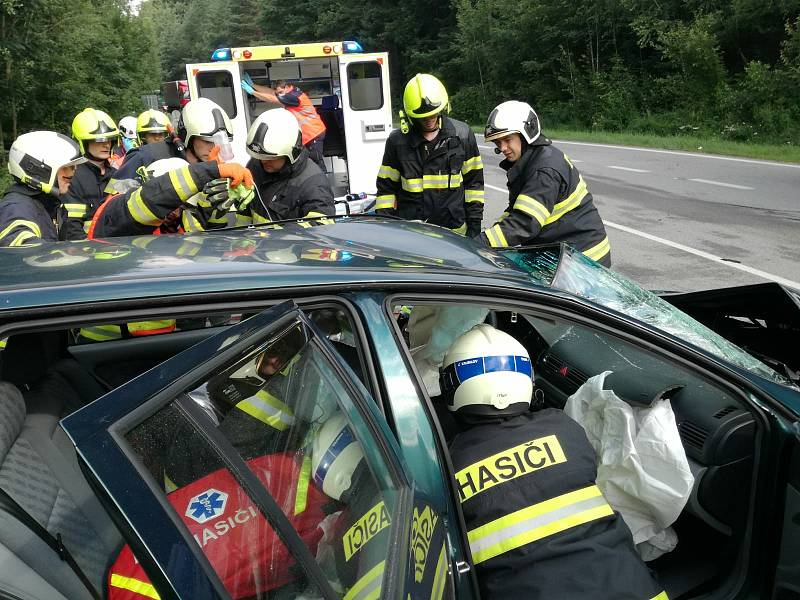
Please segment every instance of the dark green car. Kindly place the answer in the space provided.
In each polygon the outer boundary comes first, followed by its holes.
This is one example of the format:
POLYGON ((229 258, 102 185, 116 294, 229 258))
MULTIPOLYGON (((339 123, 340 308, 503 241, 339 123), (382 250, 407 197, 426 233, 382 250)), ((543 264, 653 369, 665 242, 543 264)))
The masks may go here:
POLYGON ((198 235, 160 236, 52 244, 0 251, 0 489, 0 598, 297 598, 478 598, 478 593, 447 444, 459 427, 439 398, 438 368, 450 342, 474 324, 486 321, 518 338, 534 362, 535 404, 560 408, 592 377, 608 371, 604 387, 638 410, 667 397, 695 484, 673 527, 678 546, 648 563, 671 598, 800 598, 800 393, 796 386, 799 294, 772 286, 660 298, 563 246, 494 252, 434 226, 364 217, 319 224, 295 223, 198 235), (364 490, 345 501, 319 480, 318 445, 331 418, 345 421, 368 465, 364 490), (358 502, 367 508, 364 519, 345 520, 358 502))

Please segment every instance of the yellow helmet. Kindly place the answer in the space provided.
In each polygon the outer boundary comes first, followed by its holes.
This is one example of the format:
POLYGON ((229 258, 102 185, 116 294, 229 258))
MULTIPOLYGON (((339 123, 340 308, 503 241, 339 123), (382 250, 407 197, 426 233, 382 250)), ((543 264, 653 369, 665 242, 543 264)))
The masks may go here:
POLYGON ((432 75, 417 73, 406 85, 403 95, 403 103, 405 115, 410 118, 417 119, 428 117, 438 114, 445 110, 449 111, 449 100, 447 91, 441 81, 432 75))
POLYGON ((154 109, 149 109, 138 115, 136 128, 137 134, 137 139, 141 145, 143 142, 141 138, 142 134, 147 133, 168 133, 172 128, 171 122, 168 116, 162 112, 154 109))
POLYGON ((116 143, 119 137, 119 132, 117 126, 112 118, 106 112, 91 108, 86 108, 73 119, 72 126, 72 132, 73 136, 78 142, 82 154, 86 155, 87 150, 83 142, 97 142, 110 141, 116 143))

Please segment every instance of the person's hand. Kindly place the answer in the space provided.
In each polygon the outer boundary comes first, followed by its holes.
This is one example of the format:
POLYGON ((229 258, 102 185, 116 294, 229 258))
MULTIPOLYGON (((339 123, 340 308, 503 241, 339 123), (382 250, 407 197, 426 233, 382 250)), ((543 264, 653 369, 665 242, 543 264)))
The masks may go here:
POLYGON ((218 165, 220 176, 225 178, 230 179, 230 187, 234 188, 243 183, 246 188, 253 189, 253 178, 251 172, 246 168, 236 163, 223 163, 218 165))
POLYGON ((252 84, 252 81, 247 74, 241 81, 241 85, 242 89, 250 95, 254 95, 255 91, 252 84))
POLYGON ((207 183, 203 188, 201 196, 198 200, 197 205, 203 208, 218 208, 224 211, 230 204, 230 199, 228 187, 229 183, 228 179, 224 178, 218 178, 207 183))
POLYGON ((241 212, 246 209, 255 197, 255 190, 247 187, 243 184, 241 184, 229 190, 229 196, 233 204, 235 204, 237 210, 241 212))
POLYGON ((242 78, 243 81, 247 83, 250 87, 254 87, 254 83, 249 73, 245 72, 242 78))

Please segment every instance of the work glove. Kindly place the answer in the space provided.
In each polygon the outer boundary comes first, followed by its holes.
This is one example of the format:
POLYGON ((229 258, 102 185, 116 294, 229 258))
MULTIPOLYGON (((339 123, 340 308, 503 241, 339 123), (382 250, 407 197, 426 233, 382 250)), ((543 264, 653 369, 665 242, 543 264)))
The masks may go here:
POLYGON ((473 238, 477 236, 481 233, 481 226, 480 222, 468 222, 467 225, 466 238, 473 238))
POLYGON ((230 206, 231 202, 228 186, 228 179, 224 178, 219 178, 208 182, 204 187, 200 196, 197 202, 197 206, 204 208, 214 208, 220 210, 225 210, 230 206))
POLYGON ((243 183, 245 187, 252 189, 253 187, 253 178, 251 172, 246 168, 236 163, 221 163, 218 166, 220 176, 230 180, 230 187, 234 188, 243 183))
POLYGON ((252 79, 248 73, 245 73, 241 81, 241 86, 248 94, 253 95, 255 92, 253 85, 254 83, 252 79))
POLYGON ((236 206, 237 211, 241 212, 245 211, 254 198, 255 196, 255 190, 252 188, 247 188, 244 184, 240 184, 237 186, 230 188, 228 193, 231 200, 231 204, 236 206))

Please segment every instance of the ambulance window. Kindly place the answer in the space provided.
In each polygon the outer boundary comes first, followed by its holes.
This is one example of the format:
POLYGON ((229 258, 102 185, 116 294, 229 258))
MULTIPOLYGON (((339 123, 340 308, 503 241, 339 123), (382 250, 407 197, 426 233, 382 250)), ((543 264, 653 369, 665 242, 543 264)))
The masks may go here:
POLYGON ((347 76, 350 104, 351 109, 358 111, 380 109, 383 105, 382 67, 379 63, 371 61, 367 62, 352 63, 347 66, 347 76))
POLYGON ((233 86, 232 75, 226 71, 210 71, 197 74, 196 80, 200 97, 207 98, 215 102, 224 109, 231 119, 235 118, 237 113, 235 96, 233 86))

